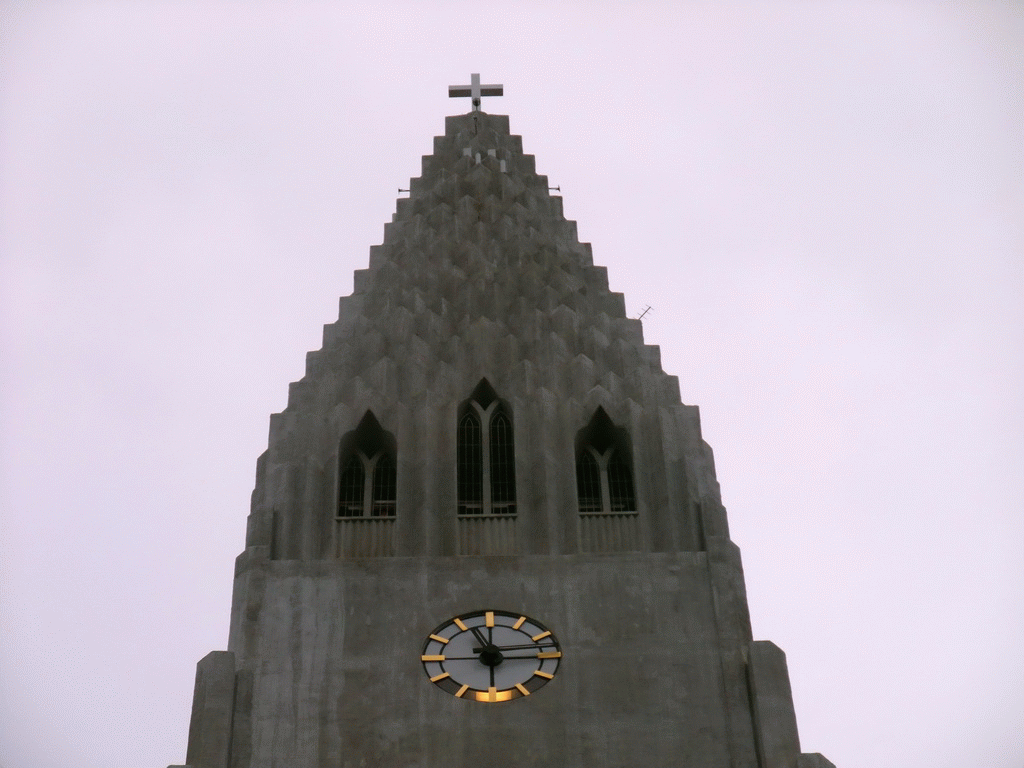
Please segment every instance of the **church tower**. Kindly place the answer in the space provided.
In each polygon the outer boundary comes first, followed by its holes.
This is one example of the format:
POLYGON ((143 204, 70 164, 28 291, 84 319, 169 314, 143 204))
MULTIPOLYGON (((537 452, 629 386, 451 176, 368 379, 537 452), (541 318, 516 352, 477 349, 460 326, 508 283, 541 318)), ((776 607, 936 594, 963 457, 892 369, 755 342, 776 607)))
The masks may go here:
POLYGON ((709 448, 701 438, 698 408, 681 403, 677 379, 662 371, 658 347, 644 344, 640 320, 626 318, 622 294, 609 291, 606 273, 578 236, 506 118, 479 110, 480 97, 502 92, 474 77, 471 85, 450 90, 473 99, 472 112, 449 118, 378 245, 370 248, 369 269, 356 271, 352 296, 341 298, 339 320, 325 327, 322 349, 308 354, 305 377, 291 385, 287 409, 272 416, 268 450, 259 458, 244 551, 237 557, 228 648, 199 661, 186 761, 193 768, 540 768, 826 768, 832 764, 818 754, 801 754, 784 653, 770 642, 752 640, 739 552, 731 542, 709 448))

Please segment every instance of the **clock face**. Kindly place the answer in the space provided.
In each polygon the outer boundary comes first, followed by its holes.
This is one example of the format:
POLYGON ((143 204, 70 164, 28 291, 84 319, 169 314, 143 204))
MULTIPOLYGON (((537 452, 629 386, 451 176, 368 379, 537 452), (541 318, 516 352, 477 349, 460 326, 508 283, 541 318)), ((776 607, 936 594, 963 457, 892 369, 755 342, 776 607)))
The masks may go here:
POLYGON ((425 671, 431 682, 455 696, 484 702, 506 701, 533 693, 554 677, 562 656, 559 644, 554 635, 539 622, 517 613, 494 610, 487 610, 464 614, 443 623, 430 634, 423 647, 421 658, 425 671))

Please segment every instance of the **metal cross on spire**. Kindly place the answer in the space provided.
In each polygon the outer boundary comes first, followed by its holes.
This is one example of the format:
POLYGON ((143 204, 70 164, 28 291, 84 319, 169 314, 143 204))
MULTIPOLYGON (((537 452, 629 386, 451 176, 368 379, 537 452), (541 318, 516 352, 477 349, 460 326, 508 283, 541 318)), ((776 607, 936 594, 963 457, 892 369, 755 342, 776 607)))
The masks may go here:
POLYGON ((482 96, 503 96, 503 86, 499 84, 480 85, 480 74, 471 74, 471 85, 449 86, 449 97, 471 97, 474 112, 479 110, 482 96))

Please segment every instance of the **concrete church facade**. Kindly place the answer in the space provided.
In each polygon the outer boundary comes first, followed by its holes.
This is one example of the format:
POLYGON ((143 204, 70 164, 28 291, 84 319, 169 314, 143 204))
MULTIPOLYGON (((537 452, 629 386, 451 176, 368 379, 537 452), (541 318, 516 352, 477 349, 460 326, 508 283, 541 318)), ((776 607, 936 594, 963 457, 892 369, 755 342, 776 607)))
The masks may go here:
POLYGON ((752 640, 739 552, 730 539, 709 447, 701 439, 698 409, 681 403, 677 379, 662 371, 658 347, 644 345, 640 320, 631 319, 562 209, 504 118, 475 109, 447 123, 364 269, 356 272, 353 294, 341 299, 339 320, 325 327, 323 349, 308 354, 306 376, 291 386, 287 409, 272 416, 268 449, 259 459, 244 552, 237 558, 228 650, 213 652, 199 662, 186 760, 192 768, 315 768, 481 766, 576 768, 825 768, 832 764, 818 754, 801 754, 784 654, 772 643, 752 640))

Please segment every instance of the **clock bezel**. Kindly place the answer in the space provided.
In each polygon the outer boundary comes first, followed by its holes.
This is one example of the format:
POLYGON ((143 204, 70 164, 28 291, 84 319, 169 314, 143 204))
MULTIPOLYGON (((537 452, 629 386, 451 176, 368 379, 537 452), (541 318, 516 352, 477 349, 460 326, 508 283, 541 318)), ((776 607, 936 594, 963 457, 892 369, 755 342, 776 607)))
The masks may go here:
MULTIPOLYGON (((560 665, 562 657, 561 645, 552 631, 542 623, 522 613, 493 609, 486 609, 462 613, 438 625, 429 635, 422 648, 420 659, 429 680, 442 690, 460 699, 492 703, 513 700, 531 695, 553 679, 560 665), (465 664, 472 665, 482 662, 483 652, 475 659, 446 659, 444 652, 446 646, 452 641, 476 630, 488 630, 491 638, 495 628, 520 633, 525 641, 522 645, 535 644, 537 648, 536 665, 522 665, 525 673, 510 687, 489 686, 487 690, 466 682, 466 675, 458 674, 465 664)), ((522 661, 529 657, 521 657, 514 657, 522 661)), ((512 653, 524 652, 519 648, 512 653)))

